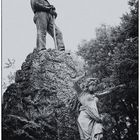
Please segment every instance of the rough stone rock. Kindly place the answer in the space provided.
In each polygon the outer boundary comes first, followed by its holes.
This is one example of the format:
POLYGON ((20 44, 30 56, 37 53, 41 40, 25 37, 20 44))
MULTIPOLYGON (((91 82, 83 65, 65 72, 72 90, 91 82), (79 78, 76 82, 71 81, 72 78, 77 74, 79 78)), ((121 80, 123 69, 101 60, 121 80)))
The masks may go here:
POLYGON ((29 54, 26 59, 24 63, 22 64, 21 69, 16 72, 15 82, 8 87, 3 96, 2 113, 2 136, 3 140, 23 140, 21 139, 28 140, 79 140, 79 135, 75 117, 73 112, 71 111, 71 107, 68 103, 75 97, 76 93, 72 86, 73 86, 71 79, 75 77, 77 73, 76 66, 70 54, 64 53, 54 50, 48 49, 50 50, 46 50, 40 51, 34 50, 33 53, 29 54))

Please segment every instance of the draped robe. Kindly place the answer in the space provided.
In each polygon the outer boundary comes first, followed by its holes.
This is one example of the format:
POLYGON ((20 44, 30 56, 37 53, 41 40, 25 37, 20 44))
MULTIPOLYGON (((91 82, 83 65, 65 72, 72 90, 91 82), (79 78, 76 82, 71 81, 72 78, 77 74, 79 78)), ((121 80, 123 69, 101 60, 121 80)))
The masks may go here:
POLYGON ((81 140, 101 140, 101 139, 103 135, 102 132, 103 134, 103 127, 101 123, 98 123, 98 121, 100 117, 97 106, 98 98, 93 95, 92 95, 88 93, 85 92, 81 93, 81 94, 79 98, 80 103, 81 101, 82 106, 80 108, 80 113, 78 119, 78 126, 80 134, 81 140))

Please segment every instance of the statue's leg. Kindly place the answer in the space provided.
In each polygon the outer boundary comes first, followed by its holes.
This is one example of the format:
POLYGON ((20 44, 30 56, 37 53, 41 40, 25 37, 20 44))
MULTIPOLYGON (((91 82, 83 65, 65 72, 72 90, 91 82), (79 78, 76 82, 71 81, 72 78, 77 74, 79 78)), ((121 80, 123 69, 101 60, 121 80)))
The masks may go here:
POLYGON ((47 31, 48 17, 47 13, 43 12, 39 12, 35 14, 36 18, 36 22, 35 20, 37 31, 37 38, 36 45, 38 50, 40 50, 45 49, 46 45, 46 35, 47 31))
POLYGON ((54 39, 54 33, 53 28, 55 26, 56 39, 57 45, 59 51, 65 51, 65 45, 64 44, 62 32, 60 30, 55 24, 53 27, 54 22, 53 23, 53 19, 51 16, 48 26, 48 32, 54 39))

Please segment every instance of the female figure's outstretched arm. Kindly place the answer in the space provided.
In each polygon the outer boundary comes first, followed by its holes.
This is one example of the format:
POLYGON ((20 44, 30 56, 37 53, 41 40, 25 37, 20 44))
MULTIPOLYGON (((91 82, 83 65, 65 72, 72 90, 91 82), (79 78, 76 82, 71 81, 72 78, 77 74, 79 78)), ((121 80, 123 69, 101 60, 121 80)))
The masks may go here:
POLYGON ((98 92, 93 95, 97 96, 99 98, 105 97, 107 95, 114 92, 116 90, 120 88, 126 87, 124 86, 126 85, 122 84, 120 85, 119 85, 115 87, 113 87, 107 90, 102 92, 98 92))

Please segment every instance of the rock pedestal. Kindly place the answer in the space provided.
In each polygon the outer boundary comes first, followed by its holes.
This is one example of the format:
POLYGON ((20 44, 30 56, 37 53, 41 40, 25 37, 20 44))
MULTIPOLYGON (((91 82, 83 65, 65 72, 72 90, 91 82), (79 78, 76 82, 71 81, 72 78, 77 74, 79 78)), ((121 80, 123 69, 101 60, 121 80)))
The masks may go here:
POLYGON ((36 140, 79 140, 79 135, 75 117, 73 113, 69 104, 76 94, 75 89, 74 91, 72 81, 71 79, 75 77, 77 72, 75 64, 70 54, 64 53, 54 50, 43 50, 39 52, 35 50, 30 54, 27 57, 24 63, 22 64, 21 69, 16 72, 15 82, 8 87, 3 96, 2 115, 2 136, 3 140, 36 140))

